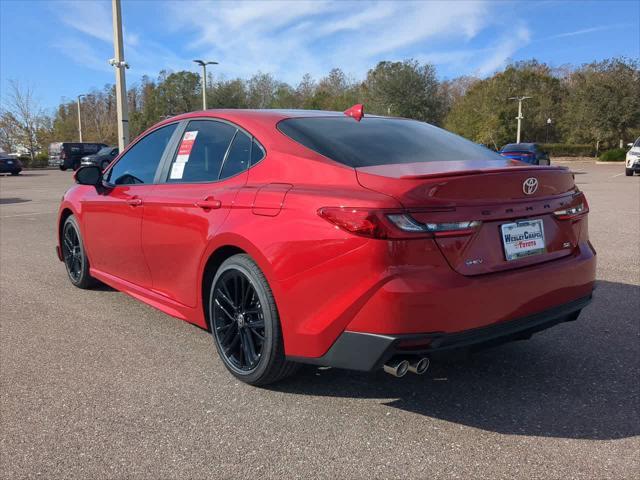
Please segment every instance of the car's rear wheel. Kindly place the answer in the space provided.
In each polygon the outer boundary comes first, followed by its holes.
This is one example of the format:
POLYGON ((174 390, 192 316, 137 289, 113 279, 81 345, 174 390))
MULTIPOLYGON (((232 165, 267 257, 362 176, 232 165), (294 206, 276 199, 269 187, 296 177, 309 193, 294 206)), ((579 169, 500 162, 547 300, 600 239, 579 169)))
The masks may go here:
POLYGON ((63 258, 69 278, 72 284, 78 288, 87 289, 95 285, 96 281, 89 273, 89 262, 85 251, 79 226, 74 215, 70 215, 65 221, 62 231, 61 243, 63 258))
POLYGON ((298 365, 286 360, 279 317, 273 294, 263 273, 255 262, 247 254, 237 254, 224 261, 218 270, 210 286, 208 310, 211 331, 217 350, 227 369, 236 377, 246 383, 254 385, 265 385, 279 380, 293 373, 298 365))

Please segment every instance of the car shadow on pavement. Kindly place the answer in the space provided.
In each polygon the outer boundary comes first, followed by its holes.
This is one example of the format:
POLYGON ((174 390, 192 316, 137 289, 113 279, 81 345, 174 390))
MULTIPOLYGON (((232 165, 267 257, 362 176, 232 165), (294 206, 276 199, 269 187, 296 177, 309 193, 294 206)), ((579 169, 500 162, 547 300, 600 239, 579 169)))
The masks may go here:
POLYGON ((298 375, 272 387, 273 390, 295 394, 370 399, 381 399, 388 406, 429 417, 498 433, 518 435, 601 440, 625 438, 640 435, 639 393, 640 389, 640 349, 639 334, 640 286, 602 281, 598 283, 593 303, 584 310, 578 321, 559 325, 536 335, 531 340, 517 342, 481 352, 459 361, 435 362, 424 376, 409 374, 400 380, 381 372, 366 374, 335 369, 304 367, 298 375))
POLYGON ((5 198, 0 198, 0 205, 15 204, 20 203, 24 203, 32 201, 31 199, 27 199, 16 197, 9 197, 5 198))

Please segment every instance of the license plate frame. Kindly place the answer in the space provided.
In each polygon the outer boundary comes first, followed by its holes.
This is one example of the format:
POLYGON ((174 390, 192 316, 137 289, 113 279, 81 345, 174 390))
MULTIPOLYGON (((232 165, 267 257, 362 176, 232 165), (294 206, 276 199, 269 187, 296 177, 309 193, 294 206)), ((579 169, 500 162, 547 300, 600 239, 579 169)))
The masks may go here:
POLYGON ((506 223, 501 225, 501 239, 506 261, 513 261, 528 257, 545 253, 547 251, 544 230, 544 223, 542 219, 528 219, 506 223))

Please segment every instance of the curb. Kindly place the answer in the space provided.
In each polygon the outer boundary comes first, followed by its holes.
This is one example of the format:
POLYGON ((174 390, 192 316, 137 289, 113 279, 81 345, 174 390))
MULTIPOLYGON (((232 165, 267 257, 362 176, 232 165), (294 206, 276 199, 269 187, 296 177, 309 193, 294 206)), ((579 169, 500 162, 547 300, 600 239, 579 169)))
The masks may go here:
POLYGON ((623 165, 627 163, 624 161, 595 161, 596 165, 623 165))

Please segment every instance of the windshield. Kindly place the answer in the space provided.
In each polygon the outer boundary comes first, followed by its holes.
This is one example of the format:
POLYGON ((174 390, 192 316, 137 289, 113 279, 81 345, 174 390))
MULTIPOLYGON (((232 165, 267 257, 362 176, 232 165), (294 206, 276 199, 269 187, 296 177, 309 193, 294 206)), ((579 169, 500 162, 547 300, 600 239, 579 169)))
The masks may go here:
POLYGON ((109 155, 112 149, 111 147, 103 147, 96 153, 99 155, 109 155))
POLYGON ((444 130, 425 123, 411 120, 374 117, 365 117, 359 122, 346 117, 321 117, 285 119, 278 124, 278 129, 293 140, 316 152, 342 164, 353 167, 362 167, 391 164, 444 161, 489 160, 505 160, 501 156, 483 147, 444 130))
POLYGON ((636 140, 634 144, 633 147, 640 147, 640 137, 637 139, 636 140))

